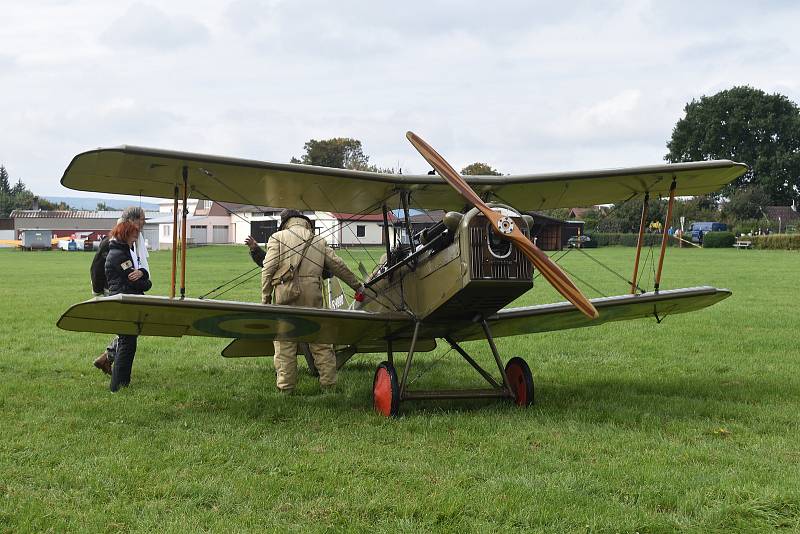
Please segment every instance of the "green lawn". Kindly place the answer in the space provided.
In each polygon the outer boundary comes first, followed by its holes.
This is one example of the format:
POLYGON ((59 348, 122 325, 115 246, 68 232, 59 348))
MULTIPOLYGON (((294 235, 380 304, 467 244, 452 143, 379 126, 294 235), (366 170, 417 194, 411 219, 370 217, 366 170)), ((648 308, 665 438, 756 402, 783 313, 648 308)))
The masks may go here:
MULTIPOLYGON (((0 327, 0 531, 255 531, 274 530, 419 532, 424 531, 606 531, 623 532, 800 529, 800 373, 797 252, 669 249, 665 263, 664 288, 711 284, 732 289, 734 296, 702 312, 653 320, 498 340, 503 359, 523 355, 535 373, 537 403, 527 411, 498 401, 405 404, 400 419, 387 420, 371 413, 371 376, 382 355, 359 355, 341 372, 338 392, 321 395, 317 381, 303 372, 296 396, 278 395, 270 359, 225 360, 218 355, 227 340, 141 338, 131 388, 112 396, 107 378, 90 365, 110 336, 60 331, 54 322, 69 305, 90 297, 88 253, 42 252, 33 254, 0 249, 0 292, 4 312, 0 327)), ((188 296, 197 296, 252 267, 244 247, 209 247, 189 250, 188 296)), ((443 348, 419 357, 414 388, 479 385, 481 379, 465 364, 443 348)), ((626 284, 575 251, 562 260, 567 269, 607 294, 626 293, 626 284)), ((152 253, 153 294, 168 294, 169 252, 152 253)), ((588 252, 629 276, 633 249, 607 248, 588 252)), ((223 297, 258 301, 258 275, 223 297)), ((560 300, 539 278, 535 289, 517 304, 560 300)), ((491 358, 484 343, 469 343, 467 348, 486 364, 491 358)))

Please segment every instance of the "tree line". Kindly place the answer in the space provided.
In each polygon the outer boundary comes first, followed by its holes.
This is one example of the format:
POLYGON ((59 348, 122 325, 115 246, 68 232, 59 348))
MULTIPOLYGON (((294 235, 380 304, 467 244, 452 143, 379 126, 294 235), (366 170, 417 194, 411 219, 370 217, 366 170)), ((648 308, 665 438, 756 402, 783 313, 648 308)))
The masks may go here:
POLYGON ((65 202, 55 203, 50 202, 44 199, 40 199, 26 187, 22 180, 18 179, 12 187, 13 181, 4 165, 0 165, 0 217, 8 217, 12 211, 18 209, 22 210, 27 209, 32 209, 37 203, 40 209, 49 210, 63 210, 70 208, 65 202))

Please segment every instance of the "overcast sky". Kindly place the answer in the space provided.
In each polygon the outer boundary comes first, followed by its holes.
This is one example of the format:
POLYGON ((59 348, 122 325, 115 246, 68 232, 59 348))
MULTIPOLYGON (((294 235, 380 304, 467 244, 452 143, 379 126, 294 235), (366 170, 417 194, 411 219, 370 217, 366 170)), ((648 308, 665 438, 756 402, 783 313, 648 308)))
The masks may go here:
POLYGON ((3 2, 0 29, 0 164, 40 195, 85 195, 60 187, 59 179, 73 155, 88 149, 130 144, 283 162, 302 154, 304 141, 341 136, 360 139, 371 162, 383 167, 401 167, 404 173, 424 173, 429 169, 403 136, 406 130, 415 130, 459 168, 479 160, 511 174, 661 163, 672 128, 689 100, 744 83, 800 102, 800 1, 619 1, 551 2, 381 1, 175 0, 170 2, 30 0, 3 2))

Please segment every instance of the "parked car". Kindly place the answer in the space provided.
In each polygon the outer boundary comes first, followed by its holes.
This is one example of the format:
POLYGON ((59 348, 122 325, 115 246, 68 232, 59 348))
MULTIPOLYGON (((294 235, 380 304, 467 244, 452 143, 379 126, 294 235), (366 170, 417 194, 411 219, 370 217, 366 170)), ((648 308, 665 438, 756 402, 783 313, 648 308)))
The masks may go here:
POLYGON ((577 236, 573 236, 568 239, 567 244, 569 248, 576 248, 587 247, 590 245, 586 245, 592 240, 589 236, 585 235, 581 235, 577 236))
POLYGON ((696 222, 691 225, 689 232, 691 237, 691 241, 697 243, 702 244, 704 234, 708 232, 727 231, 728 227, 725 223, 713 222, 696 222))

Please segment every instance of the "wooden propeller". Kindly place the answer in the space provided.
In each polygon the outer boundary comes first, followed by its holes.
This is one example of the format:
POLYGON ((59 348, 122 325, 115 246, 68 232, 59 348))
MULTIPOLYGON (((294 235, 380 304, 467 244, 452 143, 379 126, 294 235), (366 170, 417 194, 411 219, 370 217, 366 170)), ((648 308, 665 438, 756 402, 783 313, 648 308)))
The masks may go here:
POLYGON ((558 266, 520 231, 509 217, 504 216, 490 208, 474 191, 443 157, 426 142, 414 133, 409 131, 406 135, 409 141, 437 172, 467 201, 482 212, 492 224, 494 232, 513 243, 534 265, 557 291, 587 316, 592 319, 597 318, 599 314, 593 305, 581 292, 558 266))

